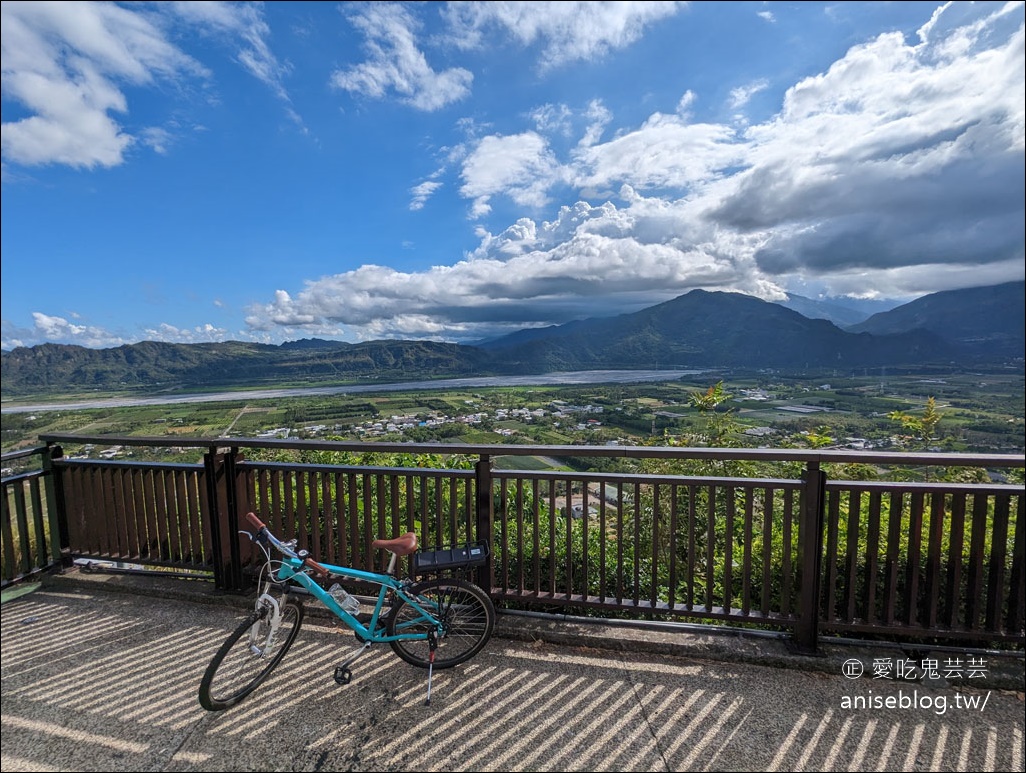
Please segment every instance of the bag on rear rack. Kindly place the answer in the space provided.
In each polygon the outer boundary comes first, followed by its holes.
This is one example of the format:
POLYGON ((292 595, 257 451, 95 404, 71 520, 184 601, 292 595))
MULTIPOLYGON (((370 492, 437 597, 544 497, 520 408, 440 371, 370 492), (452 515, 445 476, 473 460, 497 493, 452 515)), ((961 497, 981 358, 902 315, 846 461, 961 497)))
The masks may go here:
POLYGON ((421 575, 447 571, 460 571, 483 565, 488 557, 488 549, 486 543, 478 543, 457 547, 434 548, 422 550, 413 554, 413 574, 421 575))

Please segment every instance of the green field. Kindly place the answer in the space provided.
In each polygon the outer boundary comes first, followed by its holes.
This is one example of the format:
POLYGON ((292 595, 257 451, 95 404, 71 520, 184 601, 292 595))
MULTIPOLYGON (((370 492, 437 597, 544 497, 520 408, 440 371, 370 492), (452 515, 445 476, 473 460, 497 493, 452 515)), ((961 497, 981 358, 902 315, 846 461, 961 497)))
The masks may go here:
MULTIPOLYGON (((255 437, 273 430, 286 430, 289 437, 486 444, 509 443, 540 445, 661 443, 668 439, 685 444, 709 435, 712 426, 728 430, 735 445, 800 446, 809 432, 842 448, 859 439, 880 448, 902 434, 901 425, 887 415, 894 411, 921 412, 928 398, 933 397, 942 416, 931 448, 967 452, 1023 453, 1024 443, 1024 377, 1021 371, 989 373, 943 373, 806 378, 774 374, 712 375, 700 380, 638 384, 545 386, 348 394, 257 400, 236 399, 219 402, 0 414, 3 453, 36 445, 41 434, 54 433, 144 437, 255 437), (691 405, 691 397, 704 392, 721 377, 729 397, 712 415, 691 405), (409 426, 389 432, 384 428, 395 422, 409 426), (742 390, 762 390, 746 396, 742 390)), ((136 457, 147 452, 135 448, 136 457)))

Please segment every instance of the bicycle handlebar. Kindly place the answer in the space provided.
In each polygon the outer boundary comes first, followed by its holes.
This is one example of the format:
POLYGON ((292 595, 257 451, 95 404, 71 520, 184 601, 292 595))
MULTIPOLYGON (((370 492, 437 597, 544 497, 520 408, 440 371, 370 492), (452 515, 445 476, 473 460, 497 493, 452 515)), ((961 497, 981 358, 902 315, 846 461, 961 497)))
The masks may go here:
MULTIPOLYGON (((275 548, 285 555, 298 559, 300 556, 284 544, 273 535, 255 513, 247 512, 246 518, 254 528, 256 528, 258 537, 266 538, 275 548)), ((326 578, 331 575, 329 570, 308 556, 302 559, 304 566, 308 567, 316 575, 322 578, 326 578)))

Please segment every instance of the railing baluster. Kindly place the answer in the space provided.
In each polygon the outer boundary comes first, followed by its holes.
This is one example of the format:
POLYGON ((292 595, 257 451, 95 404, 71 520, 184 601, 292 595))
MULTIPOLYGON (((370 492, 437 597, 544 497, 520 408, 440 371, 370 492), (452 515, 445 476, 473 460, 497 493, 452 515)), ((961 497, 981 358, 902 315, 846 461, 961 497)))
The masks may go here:
POLYGON ((767 486, 765 497, 763 535, 762 597, 760 611, 765 616, 770 615, 771 603, 772 577, 772 549, 774 498, 774 489, 767 486))
POLYGON ((15 540, 8 494, 10 488, 5 485, 2 500, 0 500, 0 541, 2 541, 2 549, 3 571, 2 577, 5 582, 12 580, 19 575, 19 570, 15 547, 15 540))
POLYGON ((909 626, 915 626, 920 621, 919 606, 919 590, 921 551, 924 507, 924 494, 919 491, 913 491, 909 506, 909 514, 908 543, 906 564, 905 607, 905 623, 909 626))
POLYGON ((754 496, 755 489, 749 485, 745 490, 743 553, 742 588, 742 602, 741 611, 743 616, 748 616, 751 609, 752 587, 751 579, 752 575, 754 496))
MULTIPOLYGON (((354 472, 350 472, 347 476, 347 492, 348 500, 347 504, 349 541, 345 564, 355 566, 358 562, 358 557, 360 552, 359 527, 359 492, 357 484, 358 478, 354 472)), ((420 539, 424 539, 423 533, 420 539)))
POLYGON ((786 617, 790 617, 792 608, 793 576, 792 554, 793 555, 792 533, 794 512, 794 491, 789 488, 784 491, 782 534, 782 541, 783 551, 781 567, 782 577, 780 614, 786 617))
POLYGON ((18 529, 18 554, 22 557, 18 564, 18 571, 22 574, 27 574, 31 566, 31 544, 27 513, 24 485, 20 484, 14 488, 15 506, 15 518, 18 529))
MULTIPOLYGON (((642 594, 645 582, 639 569, 639 602, 643 598, 653 608, 657 600, 658 544, 659 518, 659 483, 654 483, 651 487, 651 509, 646 515, 650 525, 649 532, 649 545, 642 545, 639 538, 639 550, 647 548, 645 557, 649 561, 648 594, 642 594)), ((644 533, 644 530, 639 519, 639 533, 644 533)))
POLYGON ((963 594, 961 589, 966 509, 966 495, 962 493, 952 494, 951 527, 949 535, 949 546, 943 617, 945 625, 952 630, 958 628, 962 622, 959 615, 963 594))
POLYGON ((1005 620, 1002 611, 1005 593, 1004 580, 1006 572, 1005 568, 1010 507, 1010 496, 995 496, 994 500, 992 537, 990 563, 989 567, 985 626, 988 631, 999 630, 1005 620))
POLYGON ((827 570, 825 585, 826 596, 824 621, 833 623, 837 618, 837 589, 838 565, 840 560, 838 544, 839 540, 840 503, 841 493, 837 491, 831 491, 829 497, 828 506, 826 551, 825 558, 827 570))
POLYGON ((556 486, 556 480, 548 480, 549 519, 549 548, 549 593, 554 597, 558 591, 558 585, 556 579, 557 568, 556 557, 558 511, 557 507, 556 486))
POLYGON ((933 492, 930 496, 930 503, 929 542, 927 552, 926 581, 926 606, 925 615, 926 625, 930 628, 935 628, 938 623, 939 606, 941 595, 941 567, 942 545, 945 511, 945 497, 943 493, 933 492))
POLYGON ((903 504, 904 496, 900 491, 893 491, 890 496, 890 506, 888 512, 888 527, 886 569, 886 592, 883 616, 884 624, 891 625, 895 623, 897 615, 897 606, 899 591, 899 564, 900 538, 902 523, 903 504))
POLYGON ((677 550, 678 526, 678 508, 679 488, 677 483, 670 483, 670 517, 668 547, 669 573, 668 584, 668 609, 673 610, 677 605, 677 550))
POLYGON ((693 484, 688 486, 688 517, 687 560, 687 576, 688 598, 686 608, 690 611, 695 608, 696 591, 695 586, 696 571, 697 515, 697 488, 693 484))
POLYGON ((533 577, 532 590, 537 596, 542 590, 540 555, 541 548, 540 529, 540 511, 541 507, 540 492, 540 482, 537 478, 531 482, 532 502, 532 511, 531 515, 532 529, 532 573, 533 577))
POLYGON ((879 565, 881 511, 881 497, 880 492, 875 490, 870 493, 869 501, 868 524, 865 559, 865 581, 863 597, 863 618, 868 623, 876 624, 880 621, 876 611, 879 565))
POLYGON ((517 562, 517 573, 516 586, 521 594, 526 591, 524 566, 523 555, 524 557, 524 504, 523 483, 523 479, 517 479, 515 486, 515 501, 517 532, 517 555, 519 558, 517 562))
POLYGON ((34 561, 32 561, 28 570, 30 572, 37 568, 45 567, 49 564, 48 553, 48 541, 44 519, 44 509, 40 477, 34 476, 27 481, 30 488, 30 498, 32 505, 32 514, 33 532, 36 542, 36 548, 34 561))
POLYGON ((1022 630, 1026 616, 1026 589, 1026 515, 1023 511, 1023 504, 1024 496, 1020 494, 1014 498, 1016 503, 1014 540, 1012 566, 1010 576, 1010 585, 1008 613, 1005 629, 1012 634, 1022 630))
POLYGON ((983 600, 983 580, 985 557, 986 522, 988 507, 988 496, 978 493, 973 496, 973 511, 971 524, 970 549, 966 610, 966 622, 969 629, 974 631, 979 629, 983 600))
POLYGON ((846 531, 846 561, 847 567, 844 585, 844 591, 846 603, 846 621, 856 620, 856 608, 858 597, 858 547, 860 531, 860 521, 862 494, 861 490, 854 488, 849 492, 848 515, 846 531))

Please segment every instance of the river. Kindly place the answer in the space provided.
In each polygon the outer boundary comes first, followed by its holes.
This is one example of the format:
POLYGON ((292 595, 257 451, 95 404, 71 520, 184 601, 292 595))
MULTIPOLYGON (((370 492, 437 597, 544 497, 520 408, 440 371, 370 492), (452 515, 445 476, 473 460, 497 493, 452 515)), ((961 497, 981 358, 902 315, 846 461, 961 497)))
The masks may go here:
POLYGON ((324 395, 425 390, 436 390, 484 387, 639 383, 677 380, 683 376, 701 374, 705 370, 600 370, 552 373, 536 375, 461 378, 379 384, 356 384, 341 386, 280 389, 264 389, 183 395, 157 395, 135 398, 109 398, 62 403, 0 406, 0 413, 29 413, 107 408, 215 402, 233 402, 324 395))

